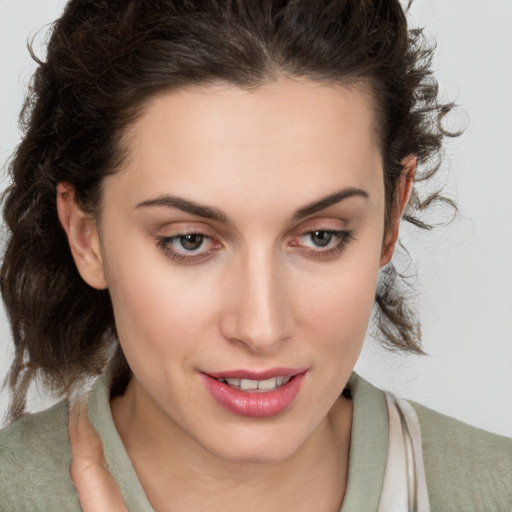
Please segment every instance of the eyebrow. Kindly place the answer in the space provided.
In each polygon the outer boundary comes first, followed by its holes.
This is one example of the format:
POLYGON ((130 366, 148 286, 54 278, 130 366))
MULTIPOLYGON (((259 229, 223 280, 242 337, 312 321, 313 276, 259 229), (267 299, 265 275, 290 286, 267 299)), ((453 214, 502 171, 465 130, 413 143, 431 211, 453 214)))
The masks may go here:
POLYGON ((161 196, 154 199, 147 200, 137 204, 135 209, 147 207, 160 207, 175 208, 188 213, 201 217, 223 223, 228 223, 228 218, 224 213, 217 209, 199 204, 179 197, 165 195, 167 196, 161 196))
POLYGON ((362 197, 366 199, 369 199, 369 194, 362 189, 352 187, 341 190, 309 204, 297 210, 293 217, 296 220, 310 215, 316 213, 333 205, 351 197, 362 197))
MULTIPOLYGON (((167 195, 143 201, 137 204, 135 208, 160 207, 175 208, 188 213, 204 218, 216 221, 220 223, 228 223, 229 221, 225 213, 215 208, 203 205, 197 203, 180 197, 167 195)), ((311 203, 301 208, 294 213, 293 219, 297 220, 320 211, 351 197, 362 197, 368 199, 369 196, 367 192, 358 188, 346 188, 311 203)))

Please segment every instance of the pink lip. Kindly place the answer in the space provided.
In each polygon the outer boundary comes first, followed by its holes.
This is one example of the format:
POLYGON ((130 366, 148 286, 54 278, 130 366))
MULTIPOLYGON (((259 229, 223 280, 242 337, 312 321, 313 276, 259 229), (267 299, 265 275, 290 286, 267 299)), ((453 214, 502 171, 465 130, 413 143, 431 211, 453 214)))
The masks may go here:
POLYGON ((251 417, 269 417, 280 413, 290 406, 296 398, 300 390, 307 370, 278 368, 266 371, 259 372, 240 370, 218 373, 201 373, 201 377, 208 391, 218 404, 227 410, 240 416, 251 417), (254 392, 238 390, 216 379, 221 378, 244 378, 254 380, 264 380, 278 376, 288 376, 292 377, 286 384, 272 391, 262 392, 254 392))

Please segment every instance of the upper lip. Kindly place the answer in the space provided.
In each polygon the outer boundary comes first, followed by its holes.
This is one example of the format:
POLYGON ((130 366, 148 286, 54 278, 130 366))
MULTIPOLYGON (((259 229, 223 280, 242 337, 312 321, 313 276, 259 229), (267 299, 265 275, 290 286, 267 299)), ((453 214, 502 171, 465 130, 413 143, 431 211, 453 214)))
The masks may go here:
POLYGON ((202 372, 207 375, 216 379, 233 378, 255 380, 265 380, 279 376, 290 377, 304 373, 308 368, 289 368, 281 367, 260 371, 248 370, 244 369, 240 369, 218 372, 202 372))

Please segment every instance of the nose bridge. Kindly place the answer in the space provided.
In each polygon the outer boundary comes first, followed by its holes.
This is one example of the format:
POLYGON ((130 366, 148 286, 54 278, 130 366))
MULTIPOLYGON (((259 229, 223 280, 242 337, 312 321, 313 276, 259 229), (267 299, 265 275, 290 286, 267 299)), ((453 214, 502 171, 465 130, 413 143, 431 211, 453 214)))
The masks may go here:
POLYGON ((286 290, 286 277, 278 259, 272 250, 261 248, 257 250, 252 250, 242 258, 233 277, 237 288, 236 300, 233 304, 233 328, 230 337, 242 342, 256 352, 271 351, 278 347, 281 341, 291 335, 292 324, 291 319, 291 305, 288 300, 286 290))

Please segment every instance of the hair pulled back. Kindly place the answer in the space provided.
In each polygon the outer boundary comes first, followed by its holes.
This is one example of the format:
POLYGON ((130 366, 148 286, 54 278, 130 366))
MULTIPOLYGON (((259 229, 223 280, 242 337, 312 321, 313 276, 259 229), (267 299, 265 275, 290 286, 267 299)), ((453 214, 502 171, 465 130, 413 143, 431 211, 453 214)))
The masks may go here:
MULTIPOLYGON (((97 215, 103 177, 117 171, 123 162, 122 137, 127 127, 137 119, 147 99, 159 92, 189 85, 224 81, 250 90, 282 76, 297 77, 334 84, 367 87, 372 94, 383 156, 387 212, 391 209, 404 157, 416 155, 420 164, 435 161, 445 135, 438 122, 452 106, 439 104, 437 85, 430 71, 432 49, 425 44, 420 30, 408 30, 405 16, 398 0, 71 0, 52 28, 45 59, 39 61, 21 117, 24 136, 10 163, 12 183, 5 195, 4 218, 10 231, 0 275, 2 294, 12 329, 16 353, 8 380, 13 394, 11 417, 23 415, 27 388, 36 376, 55 394, 66 394, 85 378, 99 373, 116 349, 121 369, 127 367, 118 345, 109 291, 90 288, 79 276, 56 211, 56 185, 65 181, 75 188, 77 202, 84 211, 97 215)), ((377 318, 386 346, 421 353, 416 319, 404 301, 393 265, 387 266, 375 300, 377 318)), ((429 227, 415 216, 432 203, 432 196, 421 202, 415 194, 405 218, 420 227, 429 227)), ((417 180, 428 179, 436 172, 438 165, 421 167, 417 180)))

